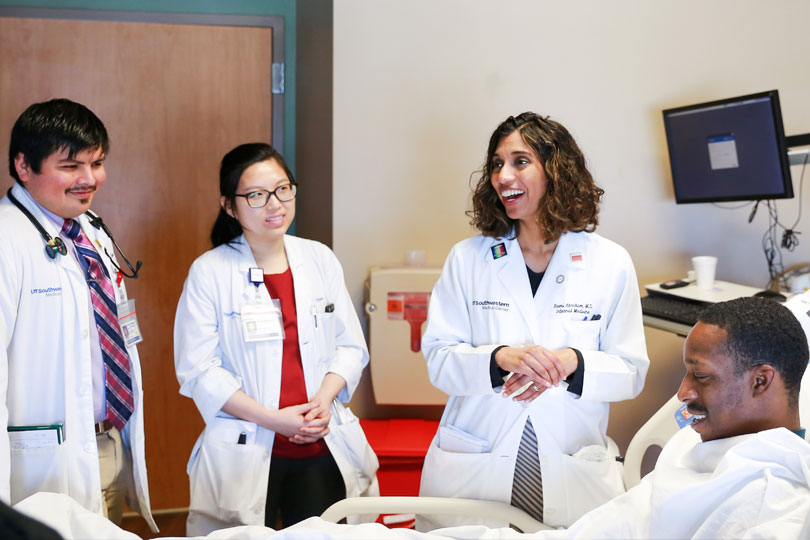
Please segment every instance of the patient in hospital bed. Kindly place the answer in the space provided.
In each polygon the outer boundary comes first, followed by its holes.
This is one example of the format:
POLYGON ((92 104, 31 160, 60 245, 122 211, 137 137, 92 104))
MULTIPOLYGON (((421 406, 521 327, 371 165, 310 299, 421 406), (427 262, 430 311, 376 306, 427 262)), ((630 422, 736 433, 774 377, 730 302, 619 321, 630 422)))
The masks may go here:
POLYGON ((425 533, 402 529, 388 529, 379 524, 339 525, 314 517, 281 531, 255 527, 242 527, 212 532, 207 538, 420 538, 544 538, 620 539, 641 538, 772 538, 782 540, 810 538, 810 445, 805 441, 799 415, 799 390, 808 360, 808 342, 800 324, 787 308, 764 298, 745 298, 713 305, 704 312, 686 340, 684 351, 685 375, 677 395, 687 406, 693 420, 665 445, 654 469, 639 485, 579 518, 569 529, 545 530, 527 536, 509 528, 491 529, 480 526, 452 527, 425 533))
MULTIPOLYGON (((789 539, 810 538, 810 447, 800 426, 798 401, 800 384, 809 358, 807 337, 788 309, 768 299, 745 298, 714 305, 706 310, 688 336, 684 350, 685 375, 677 394, 693 415, 691 426, 680 431, 665 445, 654 470, 638 486, 586 514, 566 530, 542 531, 529 536, 507 529, 488 529, 477 526, 433 530, 435 536, 458 538, 734 538, 768 538, 789 539)), ((329 526, 320 530, 339 538, 348 531, 329 526)), ((316 519, 300 524, 299 532, 317 526, 316 519)), ((398 531, 385 536, 399 537, 398 531)))
POLYGON ((580 518, 569 530, 542 532, 541 538, 797 538, 810 514, 810 449, 800 425, 798 402, 800 385, 808 360, 807 337, 790 311, 775 302, 758 298, 743 298, 709 307, 689 334, 684 349, 685 376, 677 394, 693 415, 691 427, 680 430, 665 446, 652 473, 643 479, 640 485, 580 518))

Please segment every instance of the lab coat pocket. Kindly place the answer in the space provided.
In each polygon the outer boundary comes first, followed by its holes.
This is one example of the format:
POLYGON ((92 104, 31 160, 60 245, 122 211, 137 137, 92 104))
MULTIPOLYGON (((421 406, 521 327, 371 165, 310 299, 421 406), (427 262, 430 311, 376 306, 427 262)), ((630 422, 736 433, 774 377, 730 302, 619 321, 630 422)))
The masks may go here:
POLYGON ((563 514, 555 519, 546 521, 561 525, 568 526, 584 514, 617 496, 625 491, 622 476, 622 464, 616 461, 617 449, 611 450, 616 446, 612 443, 610 449, 600 445, 585 446, 573 455, 562 455, 562 476, 565 482, 565 504, 561 509, 563 514))
POLYGON ((14 504, 34 493, 42 491, 61 493, 68 493, 67 470, 67 453, 65 444, 31 448, 10 448, 10 459, 11 481, 10 489, 11 503, 14 504))
MULTIPOLYGON (((497 451, 472 453, 447 451, 438 446, 437 436, 431 445, 427 453, 422 471, 419 496, 465 498, 508 502, 510 493, 514 459, 497 451)), ((416 527, 417 531, 426 531, 438 528, 474 524, 481 524, 490 527, 504 527, 508 524, 499 520, 469 516, 460 516, 433 514, 422 514, 417 516, 416 527)))
POLYGON ((565 343, 567 347, 572 347, 582 350, 599 350, 600 344, 600 334, 601 320, 586 321, 582 320, 566 320, 562 322, 566 337, 565 343))
POLYGON ((379 467, 378 459, 367 439, 358 419, 349 408, 345 407, 342 403, 335 401, 333 405, 333 420, 330 424, 330 431, 326 437, 326 441, 344 480, 347 492, 347 497, 368 496, 379 496, 379 488, 376 479, 376 472, 379 467))
POLYGON ((480 499, 491 499, 493 494, 488 492, 496 482, 486 480, 497 467, 492 452, 455 452, 442 449, 435 442, 431 446, 426 456, 421 479, 420 496, 473 498, 480 499))
POLYGON ((336 347, 336 323, 334 309, 334 304, 318 301, 313 307, 316 343, 318 348, 318 357, 321 362, 329 362, 333 358, 336 347))
POLYGON ((476 437, 452 425, 441 425, 438 430, 438 444, 439 448, 447 452, 460 453, 485 453, 489 451, 489 441, 476 437))
POLYGON ((196 459, 189 471, 191 487, 190 510, 214 516, 218 519, 234 525, 246 525, 263 524, 265 499, 267 488, 270 454, 264 446, 256 443, 256 424, 236 419, 216 418, 206 427, 196 459), (238 444, 243 433, 245 444, 238 444))

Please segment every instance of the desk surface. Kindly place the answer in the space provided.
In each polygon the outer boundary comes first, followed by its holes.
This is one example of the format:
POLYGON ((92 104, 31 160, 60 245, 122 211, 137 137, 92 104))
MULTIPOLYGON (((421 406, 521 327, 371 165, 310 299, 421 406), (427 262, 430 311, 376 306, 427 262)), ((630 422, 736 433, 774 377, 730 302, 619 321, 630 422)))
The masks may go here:
POLYGON ((714 303, 731 300, 742 297, 751 296, 762 290, 757 288, 724 281, 716 280, 712 289, 708 290, 700 289, 693 282, 684 287, 672 289, 662 289, 658 283, 645 285, 645 289, 656 292, 686 299, 710 303, 714 303))
MULTIPOLYGON (((758 288, 717 280, 711 290, 700 289, 692 282, 688 286, 672 289, 662 289, 658 283, 645 285, 645 289, 649 292, 658 293, 691 300, 709 303, 715 303, 753 295, 762 290, 758 288)), ((671 332, 685 337, 691 329, 690 325, 671 321, 648 315, 643 315, 643 325, 671 332)))

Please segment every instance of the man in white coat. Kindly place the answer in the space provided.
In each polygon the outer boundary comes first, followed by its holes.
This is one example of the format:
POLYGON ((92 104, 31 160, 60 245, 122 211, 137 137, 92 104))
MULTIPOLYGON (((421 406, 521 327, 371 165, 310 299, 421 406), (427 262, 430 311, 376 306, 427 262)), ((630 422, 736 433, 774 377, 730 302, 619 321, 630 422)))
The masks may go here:
POLYGON ((22 113, 12 129, 9 151, 9 172, 16 182, 0 202, 0 426, 0 499, 14 504, 35 492, 48 491, 67 494, 86 508, 120 523, 124 500, 141 513, 156 532, 150 512, 144 453, 143 411, 140 366, 134 338, 124 340, 119 319, 128 300, 110 236, 95 215, 87 213, 93 198, 106 179, 104 163, 110 143, 101 119, 84 106, 62 98, 32 105, 22 113))

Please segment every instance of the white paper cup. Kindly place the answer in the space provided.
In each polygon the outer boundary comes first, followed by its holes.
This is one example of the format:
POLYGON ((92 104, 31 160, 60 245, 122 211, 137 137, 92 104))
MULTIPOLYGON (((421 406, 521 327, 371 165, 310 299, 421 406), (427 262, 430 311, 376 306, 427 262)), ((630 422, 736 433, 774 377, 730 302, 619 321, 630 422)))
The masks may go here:
POLYGON ((696 277, 696 284, 698 288, 708 290, 712 289, 714 285, 717 262, 717 257, 711 256, 697 256, 692 258, 692 262, 696 277))
POLYGON ((415 267, 421 267, 425 266, 426 260, 426 252, 421 249, 412 249, 405 253, 404 261, 406 266, 415 267))

